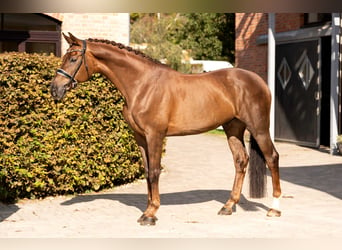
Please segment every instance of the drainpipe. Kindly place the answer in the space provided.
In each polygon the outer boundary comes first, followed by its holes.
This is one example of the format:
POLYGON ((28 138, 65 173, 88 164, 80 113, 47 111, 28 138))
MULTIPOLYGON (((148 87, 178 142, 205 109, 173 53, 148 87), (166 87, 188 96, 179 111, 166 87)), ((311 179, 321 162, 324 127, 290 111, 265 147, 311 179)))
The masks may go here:
POLYGON ((268 85, 271 92, 272 97, 270 115, 270 133, 272 141, 274 141, 275 131, 275 109, 274 111, 275 103, 275 59, 276 53, 275 55, 276 50, 275 43, 275 14, 273 13, 269 13, 268 16, 268 75, 268 85))
POLYGON ((337 154, 337 148, 336 143, 338 132, 339 99, 338 99, 340 91, 339 87, 340 79, 340 50, 339 52, 340 47, 341 27, 341 17, 340 13, 332 13, 332 31, 331 38, 332 36, 331 43, 331 81, 330 112, 330 154, 337 154))

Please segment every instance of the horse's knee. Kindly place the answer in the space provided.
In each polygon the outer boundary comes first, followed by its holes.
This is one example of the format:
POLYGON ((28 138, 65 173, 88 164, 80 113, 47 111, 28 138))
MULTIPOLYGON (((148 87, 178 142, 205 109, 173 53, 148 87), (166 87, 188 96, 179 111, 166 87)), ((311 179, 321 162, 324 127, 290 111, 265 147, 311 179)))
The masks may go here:
POLYGON ((157 169, 149 169, 148 172, 148 177, 151 182, 158 181, 160 174, 160 168, 155 168, 157 169))

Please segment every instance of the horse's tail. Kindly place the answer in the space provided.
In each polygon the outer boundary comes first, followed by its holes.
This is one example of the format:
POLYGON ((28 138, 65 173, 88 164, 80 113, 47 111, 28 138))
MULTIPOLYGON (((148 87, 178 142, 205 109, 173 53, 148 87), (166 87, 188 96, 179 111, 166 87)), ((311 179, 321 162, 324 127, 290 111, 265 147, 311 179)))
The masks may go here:
POLYGON ((265 159, 256 141, 252 135, 250 137, 250 158, 249 165, 250 195, 251 198, 260 198, 265 197, 266 191, 266 166, 265 159))

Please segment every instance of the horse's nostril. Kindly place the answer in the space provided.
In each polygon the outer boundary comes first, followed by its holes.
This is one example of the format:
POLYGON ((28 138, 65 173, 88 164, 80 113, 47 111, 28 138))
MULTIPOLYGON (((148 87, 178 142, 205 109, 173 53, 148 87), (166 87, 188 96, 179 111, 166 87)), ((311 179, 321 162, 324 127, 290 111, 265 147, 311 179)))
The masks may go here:
POLYGON ((57 96, 57 90, 56 86, 51 85, 50 90, 50 92, 53 98, 56 98, 57 96))
POLYGON ((50 93, 53 98, 54 99, 58 101, 61 100, 64 96, 66 92, 66 89, 64 87, 60 88, 54 84, 52 83, 50 87, 50 93))
POLYGON ((57 90, 56 86, 52 85, 51 84, 50 91, 52 96, 55 97, 57 94, 57 90))

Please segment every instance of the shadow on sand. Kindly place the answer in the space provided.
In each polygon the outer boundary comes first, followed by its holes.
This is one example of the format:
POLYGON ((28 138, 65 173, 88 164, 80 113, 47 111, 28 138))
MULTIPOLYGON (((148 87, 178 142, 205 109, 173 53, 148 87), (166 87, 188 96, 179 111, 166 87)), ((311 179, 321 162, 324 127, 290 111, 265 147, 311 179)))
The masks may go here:
MULTIPOLYGON (((170 193, 165 193, 160 195, 162 205, 182 205, 200 203, 206 202, 210 201, 215 200, 222 203, 222 206, 226 202, 230 194, 230 191, 224 190, 193 190, 191 191, 180 192, 170 193)), ((102 194, 84 195, 80 195, 75 197, 70 200, 63 202, 62 205, 71 205, 76 203, 80 203, 93 201, 99 199, 106 199, 120 202, 128 206, 133 206, 139 209, 143 212, 145 210, 147 201, 147 194, 112 194, 102 194)), ((247 211, 256 211, 260 208, 267 211, 269 207, 267 207, 261 203, 249 201, 242 195, 238 206, 247 211)))
POLYGON ((0 222, 4 221, 5 220, 13 214, 15 213, 20 209, 17 205, 13 204, 5 204, 0 202, 0 222))
POLYGON ((298 185, 318 190, 324 192, 333 196, 337 198, 342 199, 342 163, 340 164, 314 165, 315 166, 286 167, 282 168, 280 170, 281 179, 288 182, 298 185))
MULTIPOLYGON (((342 200, 342 163, 340 164, 332 164, 308 166, 286 167, 280 169, 281 179, 291 183, 321 191, 342 200)), ((161 205, 182 205, 200 203, 206 202, 214 200, 224 204, 230 195, 230 191, 226 190, 193 190, 189 191, 168 193, 161 194, 161 205)), ((89 202, 100 199, 106 199, 120 202, 126 205, 135 207, 142 211, 146 208, 147 195, 145 193, 141 194, 128 193, 116 193, 83 195, 79 195, 61 204, 66 206, 78 203, 89 202)), ((268 210, 268 207, 261 203, 247 200, 244 195, 241 195, 241 199, 238 205, 243 209, 247 211, 256 211, 260 209, 268 210)), ((4 204, 0 202, 0 222, 5 220, 20 209, 16 204, 4 204)))
MULTIPOLYGON (((334 164, 311 166, 289 167, 281 168, 281 180, 289 182, 298 185, 318 190, 324 192, 337 198, 342 200, 342 163, 340 164, 334 164)), ((206 202, 215 200, 223 204, 225 203, 230 194, 230 191, 224 190, 192 190, 183 192, 165 193, 160 195, 162 205, 182 205, 206 202)), ((147 194, 126 194, 112 193, 110 194, 104 194, 82 195, 77 196, 61 204, 64 205, 71 205, 77 203, 88 202, 100 199, 106 199, 118 201, 129 206, 133 206, 143 211, 146 207, 147 194)), ((243 209, 247 211, 255 211, 260 208, 267 211, 268 207, 261 203, 251 201, 246 199, 245 195, 241 195, 241 199, 238 205, 243 209)))

